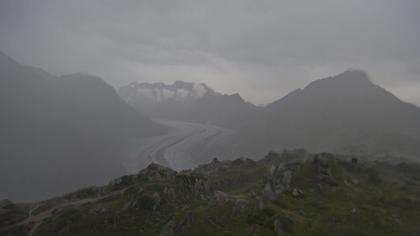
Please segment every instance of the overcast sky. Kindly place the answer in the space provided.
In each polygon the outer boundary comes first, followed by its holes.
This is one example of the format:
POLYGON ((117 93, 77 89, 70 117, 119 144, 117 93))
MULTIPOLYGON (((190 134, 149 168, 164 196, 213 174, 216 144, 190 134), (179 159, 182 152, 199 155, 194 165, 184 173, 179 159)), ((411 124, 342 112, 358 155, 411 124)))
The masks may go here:
POLYGON ((206 83, 215 89, 227 93, 239 93, 247 100, 259 104, 270 102, 299 87, 303 87, 312 80, 339 73, 349 68, 362 69, 368 72, 374 82, 391 91, 404 100, 420 105, 420 0, 353 0, 339 1, 335 0, 315 1, 292 0, 288 1, 274 0, 220 0, 199 1, 155 0, 144 1, 138 0, 0 0, 0 49, 22 63, 40 67, 55 74, 82 72, 101 76, 109 83, 116 87, 135 81, 152 81, 170 82, 181 80, 206 83))

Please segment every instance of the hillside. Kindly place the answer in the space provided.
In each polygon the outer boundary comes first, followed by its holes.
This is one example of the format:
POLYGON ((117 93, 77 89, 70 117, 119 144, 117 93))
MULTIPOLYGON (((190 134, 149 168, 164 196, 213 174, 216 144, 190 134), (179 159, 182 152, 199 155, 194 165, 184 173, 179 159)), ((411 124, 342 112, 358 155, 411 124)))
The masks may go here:
POLYGON ((210 235, 401 235, 418 235, 420 228, 417 221, 420 217, 420 166, 410 163, 388 164, 384 162, 372 162, 346 156, 336 156, 327 153, 311 154, 302 150, 286 151, 280 154, 271 153, 261 160, 239 159, 231 161, 219 161, 215 159, 211 163, 178 173, 172 170, 152 163, 136 175, 124 176, 103 187, 91 187, 59 197, 33 204, 16 204, 6 200, 1 203, 0 217, 2 224, 0 228, 2 235, 46 235, 210 235))
POLYGON ((128 140, 162 133, 164 128, 154 123, 149 119, 135 111, 118 96, 115 90, 98 77, 78 74, 56 77, 40 69, 19 64, 8 56, 0 53, 0 187, 0 198, 7 198, 24 200, 39 199, 51 196, 90 184, 99 184, 124 173, 121 164, 121 160, 116 159, 118 151, 128 140))
POLYGON ((420 157, 420 109, 414 105, 403 102, 395 96, 372 82, 364 72, 355 70, 350 70, 338 75, 314 81, 303 89, 298 89, 266 107, 234 136, 230 145, 231 150, 247 155, 259 155, 265 151, 286 148, 305 148, 315 151, 331 151, 341 153, 345 153, 378 156, 385 155, 396 155, 416 158, 420 157))

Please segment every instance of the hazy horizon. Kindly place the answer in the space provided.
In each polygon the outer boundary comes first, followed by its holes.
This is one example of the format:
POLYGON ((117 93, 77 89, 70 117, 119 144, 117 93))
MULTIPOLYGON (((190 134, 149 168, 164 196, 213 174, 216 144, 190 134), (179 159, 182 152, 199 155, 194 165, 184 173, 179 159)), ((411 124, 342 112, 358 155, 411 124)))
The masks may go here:
POLYGON ((367 2, 359 0, 343 2, 329 1, 315 2, 277 1, 262 1, 257 4, 252 1, 223 1, 199 2, 183 1, 171 3, 163 1, 88 1, 42 1, 8 0, 0 2, 0 49, 21 63, 39 67, 58 75, 78 72, 98 75, 117 88, 133 81, 171 83, 177 80, 205 83, 216 90, 225 93, 239 93, 247 100, 256 104, 264 104, 277 100, 296 88, 302 88, 311 81, 340 73, 349 68, 366 70, 374 82, 394 93, 403 100, 420 105, 420 72, 418 68, 420 55, 419 41, 420 31, 418 27, 420 4, 416 1, 373 1, 367 2))

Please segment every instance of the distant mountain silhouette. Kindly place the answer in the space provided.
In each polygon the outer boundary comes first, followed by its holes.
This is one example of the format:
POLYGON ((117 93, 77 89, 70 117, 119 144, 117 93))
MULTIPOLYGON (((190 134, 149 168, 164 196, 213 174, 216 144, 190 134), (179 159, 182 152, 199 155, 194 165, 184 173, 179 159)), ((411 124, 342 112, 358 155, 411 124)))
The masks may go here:
POLYGON ((177 81, 171 85, 167 85, 162 83, 139 83, 135 82, 122 87, 118 91, 120 96, 130 104, 137 110, 145 113, 152 117, 157 118, 169 119, 212 124, 229 128, 237 128, 244 124, 246 120, 252 118, 257 112, 259 108, 243 100, 239 94, 227 95, 216 92, 205 84, 201 83, 199 84, 180 81, 177 81))
POLYGON ((121 160, 117 160, 117 154, 122 145, 130 139, 153 135, 163 132, 164 128, 154 123, 134 110, 119 97, 113 88, 108 85, 100 78, 86 75, 78 74, 56 77, 40 69, 19 64, 3 53, 0 54, 0 198, 24 199, 43 198, 61 193, 65 191, 92 184, 102 183, 110 178, 123 174, 121 160))
POLYGON ((244 127, 232 138, 231 151, 246 154, 257 154, 271 149, 294 148, 305 148, 318 151, 335 151, 343 153, 384 155, 388 154, 415 157, 420 157, 420 109, 412 104, 405 103, 384 89, 372 83, 364 72, 356 70, 349 70, 341 74, 312 82, 306 88, 296 90, 279 100, 274 102, 263 109, 257 117, 244 127))
POLYGON ((192 83, 181 81, 177 81, 170 85, 162 83, 143 83, 133 82, 126 86, 121 87, 118 91, 121 96, 126 100, 132 102, 143 102, 156 103, 168 101, 175 101, 192 102, 204 96, 209 95, 213 95, 218 94, 206 85, 202 83, 192 83))

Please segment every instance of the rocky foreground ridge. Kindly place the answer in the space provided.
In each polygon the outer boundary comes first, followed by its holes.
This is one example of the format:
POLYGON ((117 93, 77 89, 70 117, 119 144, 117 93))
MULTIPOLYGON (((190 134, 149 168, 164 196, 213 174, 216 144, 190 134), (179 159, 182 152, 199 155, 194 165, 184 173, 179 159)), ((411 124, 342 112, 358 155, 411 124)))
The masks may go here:
POLYGON ((420 166, 412 163, 388 164, 390 163, 365 161, 349 156, 338 156, 326 153, 314 154, 299 150, 270 153, 260 161, 256 161, 244 158, 230 161, 221 161, 214 159, 211 163, 200 166, 195 169, 178 172, 153 163, 135 175, 123 176, 102 187, 91 187, 38 203, 20 204, 5 200, 0 202, 0 235, 153 235, 170 236, 193 235, 402 235, 420 235, 420 166))

